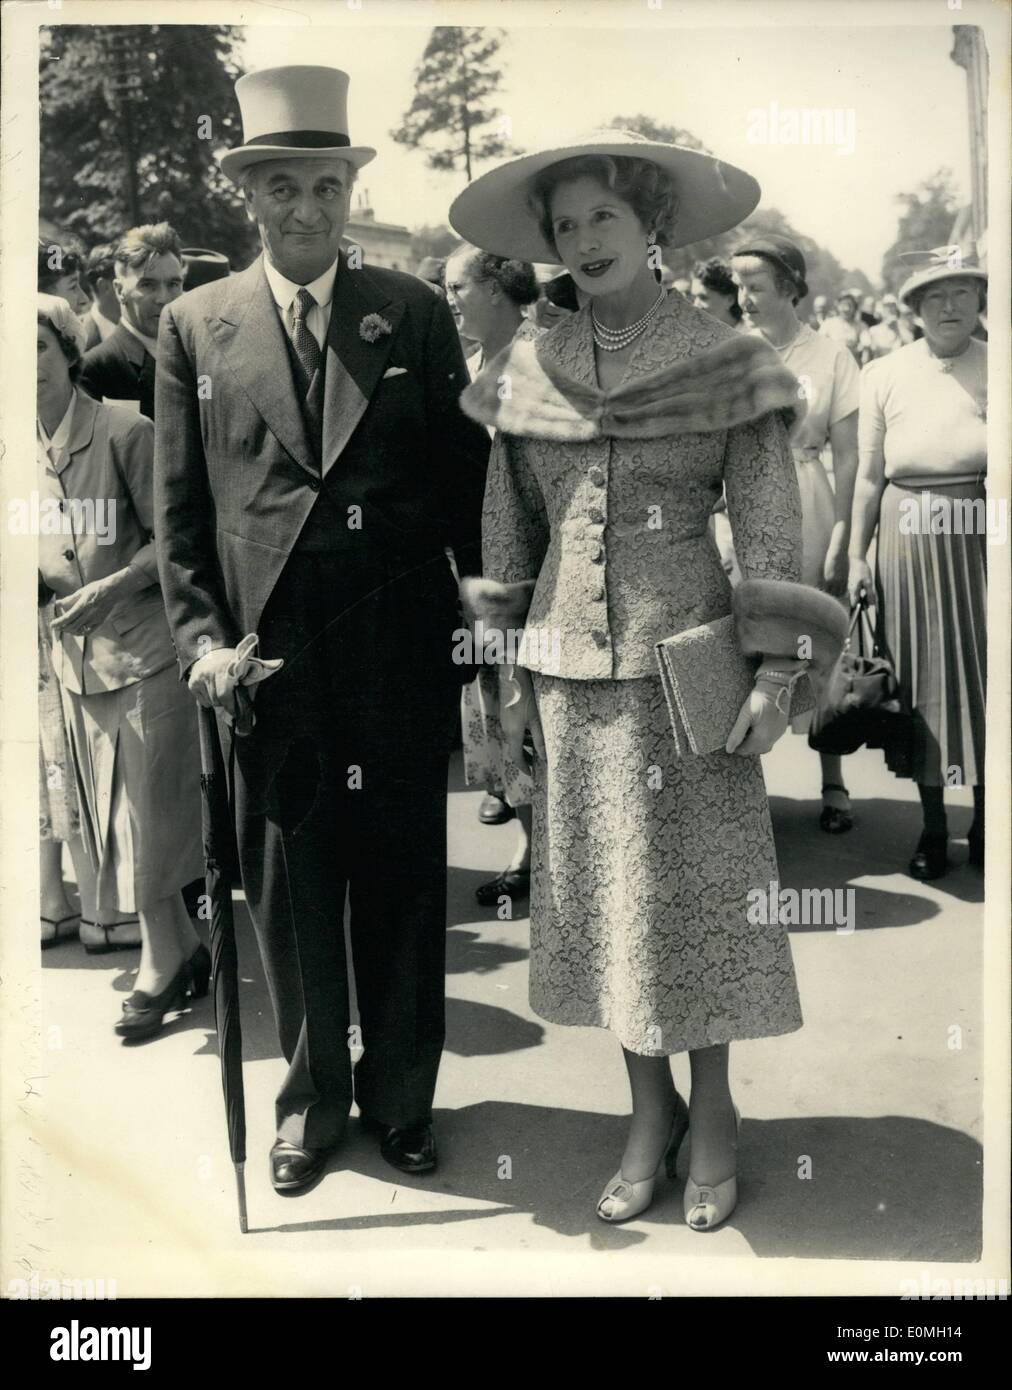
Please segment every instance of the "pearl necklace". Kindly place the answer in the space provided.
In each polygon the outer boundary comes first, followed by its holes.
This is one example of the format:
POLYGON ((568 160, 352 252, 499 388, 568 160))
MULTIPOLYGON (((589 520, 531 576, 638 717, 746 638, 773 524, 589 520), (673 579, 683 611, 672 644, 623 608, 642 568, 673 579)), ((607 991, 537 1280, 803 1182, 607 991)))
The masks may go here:
POLYGON ((597 347, 606 352, 617 352, 627 347, 641 335, 665 299, 665 291, 661 287, 657 298, 643 316, 630 325, 617 330, 605 326, 600 323, 593 308, 591 312, 593 337, 597 347))

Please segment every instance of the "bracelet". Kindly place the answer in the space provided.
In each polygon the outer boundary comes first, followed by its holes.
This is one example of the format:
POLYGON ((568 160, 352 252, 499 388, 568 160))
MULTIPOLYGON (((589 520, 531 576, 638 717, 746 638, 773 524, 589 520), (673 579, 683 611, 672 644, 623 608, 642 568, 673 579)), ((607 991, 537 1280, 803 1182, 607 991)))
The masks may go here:
POLYGON ((774 668, 761 667, 756 673, 755 679, 777 679, 782 678, 785 683, 791 686, 806 672, 807 667, 803 666, 794 671, 785 671, 774 668))

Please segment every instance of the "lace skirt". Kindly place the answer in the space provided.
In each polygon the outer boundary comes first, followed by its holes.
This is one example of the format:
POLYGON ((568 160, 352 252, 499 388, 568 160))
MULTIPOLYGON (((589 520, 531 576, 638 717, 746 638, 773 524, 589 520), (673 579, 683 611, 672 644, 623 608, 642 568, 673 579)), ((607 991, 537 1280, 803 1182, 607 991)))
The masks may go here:
POLYGON ((548 763, 536 765, 533 805, 530 998, 534 1012, 554 1023, 608 1027, 628 1050, 644 1055, 668 1055, 717 1043, 783 1034, 800 1028, 802 1021, 787 930, 777 921, 764 926, 748 919, 750 889, 766 893, 778 874, 773 834, 760 759, 724 754, 677 757, 660 680, 580 681, 533 674, 548 763))

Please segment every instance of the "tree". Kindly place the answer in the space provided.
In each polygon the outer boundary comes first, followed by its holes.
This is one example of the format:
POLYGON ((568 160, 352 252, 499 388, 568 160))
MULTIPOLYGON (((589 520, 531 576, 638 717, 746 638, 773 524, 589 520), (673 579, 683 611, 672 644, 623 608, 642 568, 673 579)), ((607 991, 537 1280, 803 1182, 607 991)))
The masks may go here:
POLYGON ((87 245, 113 240, 137 221, 170 220, 185 245, 204 246, 227 253, 234 266, 245 265, 255 252, 256 236, 246 219, 240 194, 220 172, 213 151, 241 141, 241 128, 232 85, 242 71, 234 52, 241 32, 230 26, 151 25, 143 26, 61 25, 42 30, 40 61, 40 206, 43 217, 77 235, 87 245))
POLYGON ((936 173, 919 185, 913 192, 897 195, 896 201, 903 208, 895 241, 885 254, 882 265, 882 280, 894 293, 910 273, 911 267, 899 258, 905 252, 929 250, 950 243, 957 206, 957 199, 951 171, 942 167, 936 173))
POLYGON ((407 146, 424 150, 429 168, 455 171, 461 164, 470 183, 474 162, 504 155, 512 148, 502 132, 481 131, 500 116, 499 110, 486 104, 486 100, 501 84, 502 72, 491 64, 501 45, 501 31, 472 27, 441 26, 434 28, 415 74, 416 92, 400 126, 391 132, 392 139, 407 146), (434 137, 438 138, 435 147, 428 143, 434 137))

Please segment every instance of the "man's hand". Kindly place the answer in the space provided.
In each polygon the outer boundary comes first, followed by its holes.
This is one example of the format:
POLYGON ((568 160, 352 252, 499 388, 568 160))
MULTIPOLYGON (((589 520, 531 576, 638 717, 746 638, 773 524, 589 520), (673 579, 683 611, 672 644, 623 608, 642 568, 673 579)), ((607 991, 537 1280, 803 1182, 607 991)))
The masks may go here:
POLYGON ((188 687, 200 705, 206 708, 219 708, 234 717, 237 711, 234 691, 238 682, 236 675, 231 673, 231 669, 237 658, 236 648, 228 647, 216 649, 199 658, 191 667, 188 678, 188 687))

